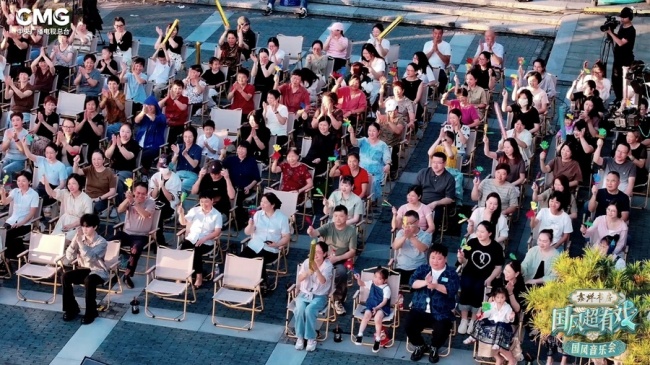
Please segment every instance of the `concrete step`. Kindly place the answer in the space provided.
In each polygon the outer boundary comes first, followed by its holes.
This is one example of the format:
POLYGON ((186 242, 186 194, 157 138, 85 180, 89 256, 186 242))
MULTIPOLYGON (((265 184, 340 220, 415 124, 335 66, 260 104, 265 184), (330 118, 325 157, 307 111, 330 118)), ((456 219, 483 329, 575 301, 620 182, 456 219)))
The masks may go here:
POLYGON ((429 2, 402 0, 379 1, 375 0, 311 0, 310 5, 315 3, 341 6, 350 5, 361 8, 365 8, 389 10, 394 10, 400 12, 414 13, 437 14, 453 16, 466 17, 472 19, 488 20, 486 19, 510 22, 532 23, 550 25, 559 25, 561 20, 562 14, 555 14, 543 11, 539 11, 535 16, 531 16, 531 12, 535 12, 535 10, 504 7, 505 8, 492 7, 456 2, 429 2))
MULTIPOLYGON (((515 23, 509 20, 486 19, 477 11, 463 15, 432 14, 407 10, 399 10, 384 8, 359 7, 352 4, 348 5, 337 5, 317 3, 312 0, 309 5, 309 14, 338 18, 368 21, 376 21, 391 22, 398 15, 404 16, 403 23, 408 24, 426 26, 432 26, 437 25, 459 29, 482 31, 491 28, 498 32, 549 37, 554 37, 559 24, 523 23, 515 23)), ((266 3, 258 0, 221 0, 220 4, 224 7, 263 11, 266 7, 266 3)), ((175 0, 176 3, 182 2, 214 6, 214 2, 210 0, 175 0)), ((285 7, 277 5, 273 11, 277 13, 292 13, 296 11, 297 7, 285 7)), ((367 0, 351 0, 355 1, 369 1, 367 0)), ((315 0, 319 1, 329 1, 327 0, 315 0)), ((522 17, 531 17, 527 15, 522 17)))

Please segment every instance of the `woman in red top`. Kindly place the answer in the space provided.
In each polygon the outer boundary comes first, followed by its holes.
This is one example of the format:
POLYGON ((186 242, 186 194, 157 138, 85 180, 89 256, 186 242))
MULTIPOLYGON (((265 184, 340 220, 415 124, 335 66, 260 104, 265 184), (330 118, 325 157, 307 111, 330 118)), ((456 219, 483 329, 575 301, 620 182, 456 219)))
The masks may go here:
POLYGON ((248 114, 255 109, 253 98, 256 88, 248 83, 249 75, 249 71, 243 68, 239 68, 237 76, 237 81, 233 84, 227 97, 231 102, 230 109, 242 109, 242 124, 246 122, 248 114))
POLYGON ((272 173, 282 173, 281 178, 280 191, 300 192, 299 201, 300 203, 304 198, 304 192, 312 188, 313 186, 313 180, 308 167, 299 161, 299 154, 295 148, 290 148, 287 153, 287 161, 278 165, 278 159, 274 159, 271 167, 272 173))
POLYGON ((343 117, 347 118, 358 113, 365 113, 367 106, 366 96, 360 88, 360 81, 359 76, 353 75, 348 82, 349 86, 345 87, 340 87, 343 80, 342 78, 336 79, 336 84, 332 90, 332 92, 336 92, 339 100, 340 109, 344 112, 343 117))
POLYGON ((174 144, 176 141, 177 136, 183 134, 185 122, 187 122, 189 110, 188 111, 189 99, 182 94, 184 87, 183 81, 175 80, 172 85, 167 96, 159 101, 158 103, 166 117, 169 128, 169 131, 167 143, 174 144))
POLYGON ((369 176, 366 170, 359 166, 359 155, 355 151, 347 154, 347 165, 340 166, 340 161, 337 160, 329 173, 329 177, 352 176, 354 180, 353 193, 360 197, 361 199, 365 199, 369 193, 369 176))

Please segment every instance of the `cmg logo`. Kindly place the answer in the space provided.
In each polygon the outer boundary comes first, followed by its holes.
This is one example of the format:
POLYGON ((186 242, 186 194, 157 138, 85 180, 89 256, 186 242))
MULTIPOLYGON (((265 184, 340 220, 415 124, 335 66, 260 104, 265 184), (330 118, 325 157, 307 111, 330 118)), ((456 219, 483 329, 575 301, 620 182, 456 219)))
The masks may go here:
POLYGON ((16 21, 19 25, 24 26, 36 25, 61 26, 66 26, 70 24, 70 19, 69 10, 65 8, 51 9, 34 9, 22 8, 17 11, 16 21))

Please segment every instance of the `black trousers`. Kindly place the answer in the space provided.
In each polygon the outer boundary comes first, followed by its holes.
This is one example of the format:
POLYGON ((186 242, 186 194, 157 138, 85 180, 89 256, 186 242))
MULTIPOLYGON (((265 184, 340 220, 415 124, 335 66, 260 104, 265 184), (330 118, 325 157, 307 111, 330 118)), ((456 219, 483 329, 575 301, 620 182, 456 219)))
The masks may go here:
POLYGON ((144 247, 148 241, 148 236, 130 235, 120 230, 113 238, 113 240, 119 240, 122 246, 126 246, 131 248, 127 265, 128 274, 131 278, 133 276, 136 270, 139 259, 142 253, 144 247))
POLYGON ((449 335, 452 325, 451 320, 435 320, 431 314, 423 312, 411 310, 408 315, 406 323, 406 333, 409 339, 414 346, 421 346, 425 344, 424 340, 421 333, 425 328, 429 328, 433 329, 431 341, 431 347, 437 349, 443 346, 449 335))
POLYGON ((98 313, 97 311, 96 294, 96 287, 103 284, 104 280, 99 276, 95 274, 90 274, 91 270, 86 268, 82 268, 80 269, 72 270, 65 273, 62 280, 63 292, 63 311, 67 313, 72 313, 79 312, 79 306, 74 296, 73 284, 84 284, 86 289, 85 296, 85 301, 86 309, 85 316, 91 316, 96 317, 98 313))
POLYGON ((278 254, 267 251, 263 249, 258 253, 246 246, 243 249, 239 257, 250 258, 255 258, 262 257, 264 264, 262 270, 262 278, 265 283, 268 277, 266 266, 269 263, 274 261, 278 256, 278 254))
POLYGON ((26 249, 21 238, 20 237, 24 236, 30 232, 31 226, 20 226, 15 228, 9 229, 7 231, 5 244, 7 249, 6 254, 7 259, 15 260, 19 254, 23 252, 26 249))
POLYGON ((193 243, 185 239, 181 244, 180 248, 184 250, 186 249, 190 249, 194 250, 193 267, 195 274, 203 274, 203 265, 202 256, 212 250, 214 246, 204 244, 200 246, 196 247, 193 243))
POLYGON ((622 68, 625 66, 630 66, 633 61, 626 62, 622 62, 614 58, 612 70, 612 78, 611 80, 613 89, 615 94, 616 100, 622 100, 624 96, 623 83, 623 72, 622 68))

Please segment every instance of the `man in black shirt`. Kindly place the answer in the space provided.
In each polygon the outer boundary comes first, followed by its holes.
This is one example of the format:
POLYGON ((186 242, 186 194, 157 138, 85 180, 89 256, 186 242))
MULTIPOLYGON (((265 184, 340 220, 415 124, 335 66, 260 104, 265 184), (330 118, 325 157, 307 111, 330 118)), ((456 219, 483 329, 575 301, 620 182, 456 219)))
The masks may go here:
POLYGON ((231 205, 231 200, 235 199, 236 192, 233 186, 227 171, 222 169, 222 165, 220 161, 216 160, 210 163, 206 168, 200 170, 199 177, 191 190, 191 194, 207 193, 212 199, 214 208, 223 214, 228 215, 231 205))
POLYGON ((612 84, 616 97, 616 101, 621 101, 623 97, 623 79, 622 68, 625 66, 630 66, 634 60, 634 55, 633 51, 635 43, 636 31, 632 24, 633 14, 632 9, 626 7, 621 10, 620 17, 621 24, 617 34, 614 34, 612 30, 608 28, 607 33, 614 43, 613 54, 614 56, 612 74, 612 84))
POLYGON ((620 182, 620 175, 615 171, 610 171, 605 177, 605 187, 601 189, 598 189, 598 185, 594 184, 592 188, 592 195, 588 203, 588 209, 590 213, 595 213, 594 218, 603 215, 605 215, 607 206, 614 201, 617 204, 619 212, 621 212, 621 218, 628 223, 630 211, 630 197, 618 189, 620 182))

